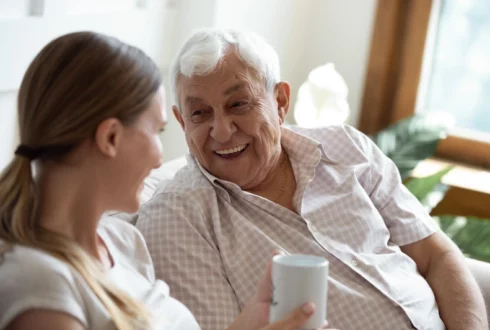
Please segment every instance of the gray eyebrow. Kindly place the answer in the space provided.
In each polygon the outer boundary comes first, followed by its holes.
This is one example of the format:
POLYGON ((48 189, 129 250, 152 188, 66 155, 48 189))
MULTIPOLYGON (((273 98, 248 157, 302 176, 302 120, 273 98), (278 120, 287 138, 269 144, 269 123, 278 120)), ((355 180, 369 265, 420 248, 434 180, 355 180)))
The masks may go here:
POLYGON ((191 96, 187 96, 185 102, 185 103, 196 102, 203 102, 203 99, 199 98, 200 97, 191 96))

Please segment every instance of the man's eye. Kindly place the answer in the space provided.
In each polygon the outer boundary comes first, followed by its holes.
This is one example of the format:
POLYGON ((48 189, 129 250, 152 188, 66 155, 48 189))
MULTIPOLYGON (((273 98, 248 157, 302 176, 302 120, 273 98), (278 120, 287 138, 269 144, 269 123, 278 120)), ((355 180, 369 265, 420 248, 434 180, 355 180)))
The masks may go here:
POLYGON ((248 102, 244 101, 235 101, 237 102, 233 102, 231 105, 231 107, 239 107, 244 106, 248 104, 248 102))
POLYGON ((204 114, 206 112, 203 110, 196 110, 192 112, 191 115, 191 116, 195 117, 193 116, 199 116, 204 114))
POLYGON ((190 120, 195 123, 201 123, 206 121, 212 114, 213 113, 209 110, 205 109, 203 110, 195 110, 191 112, 190 116, 190 120))

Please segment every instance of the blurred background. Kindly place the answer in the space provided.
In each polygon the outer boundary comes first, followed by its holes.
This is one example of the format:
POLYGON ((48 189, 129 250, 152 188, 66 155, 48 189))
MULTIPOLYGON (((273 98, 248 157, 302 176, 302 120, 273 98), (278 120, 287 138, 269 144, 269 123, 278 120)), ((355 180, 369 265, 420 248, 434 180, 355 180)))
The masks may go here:
MULTIPOLYGON (((265 37, 279 54, 283 79, 289 81, 292 86, 292 106, 295 101, 298 89, 308 76, 309 71, 328 62, 334 63, 336 69, 344 78, 349 90, 347 101, 350 106, 350 114, 346 121, 353 125, 357 124, 369 51, 372 27, 375 16, 377 0, 127 0, 0 0, 0 169, 11 159, 17 143, 16 102, 17 91, 26 68, 37 52, 52 39, 68 32, 80 30, 92 30, 112 35, 143 49, 157 62, 168 84, 167 72, 172 59, 189 34, 198 27, 225 27, 251 30, 265 37)), ((170 116, 170 125, 163 134, 164 160, 171 160, 187 152, 183 135, 173 116, 170 116)), ((172 96, 168 93, 167 106, 173 104, 172 96)), ((294 114, 290 113, 289 122, 294 123, 294 114)))

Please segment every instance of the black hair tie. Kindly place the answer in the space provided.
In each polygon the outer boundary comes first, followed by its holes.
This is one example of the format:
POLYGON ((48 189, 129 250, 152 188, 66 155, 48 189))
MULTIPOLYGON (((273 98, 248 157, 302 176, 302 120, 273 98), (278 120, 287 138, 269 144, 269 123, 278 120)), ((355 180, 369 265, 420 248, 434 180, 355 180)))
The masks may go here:
POLYGON ((26 158, 32 161, 36 159, 41 157, 46 158, 53 158, 65 155, 73 149, 76 145, 52 145, 44 146, 40 148, 34 148, 21 144, 16 148, 15 154, 26 158))
POLYGON ((15 152, 15 155, 21 156, 26 158, 32 161, 36 159, 41 155, 42 151, 41 149, 37 149, 24 145, 20 144, 17 148, 15 152))

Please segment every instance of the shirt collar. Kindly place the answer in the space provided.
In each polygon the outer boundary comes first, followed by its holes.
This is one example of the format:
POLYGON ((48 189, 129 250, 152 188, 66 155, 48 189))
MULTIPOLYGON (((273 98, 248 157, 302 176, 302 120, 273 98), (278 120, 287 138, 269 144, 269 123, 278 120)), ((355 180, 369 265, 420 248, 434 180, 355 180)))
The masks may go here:
POLYGON ((231 182, 224 180, 222 180, 213 175, 206 170, 193 155, 189 153, 185 156, 188 164, 194 164, 210 183, 224 193, 225 198, 229 201, 229 192, 225 189, 229 189, 233 191, 241 191, 241 188, 237 185, 231 182))
POLYGON ((297 163, 308 166, 316 167, 320 161, 322 157, 326 157, 326 155, 322 145, 319 141, 304 135, 296 131, 297 128, 293 127, 289 128, 281 127, 281 142, 282 146, 288 155, 290 159, 297 163))
MULTIPOLYGON (((320 161, 325 155, 322 144, 316 140, 294 131, 294 127, 290 128, 281 127, 281 144, 291 160, 306 166, 316 167, 320 161)), ((189 164, 193 163, 198 167, 201 172, 213 185, 226 193, 228 200, 229 197, 227 189, 238 194, 243 191, 239 186, 232 182, 220 179, 208 172, 199 162, 196 158, 189 153, 187 156, 187 163, 189 164)))

